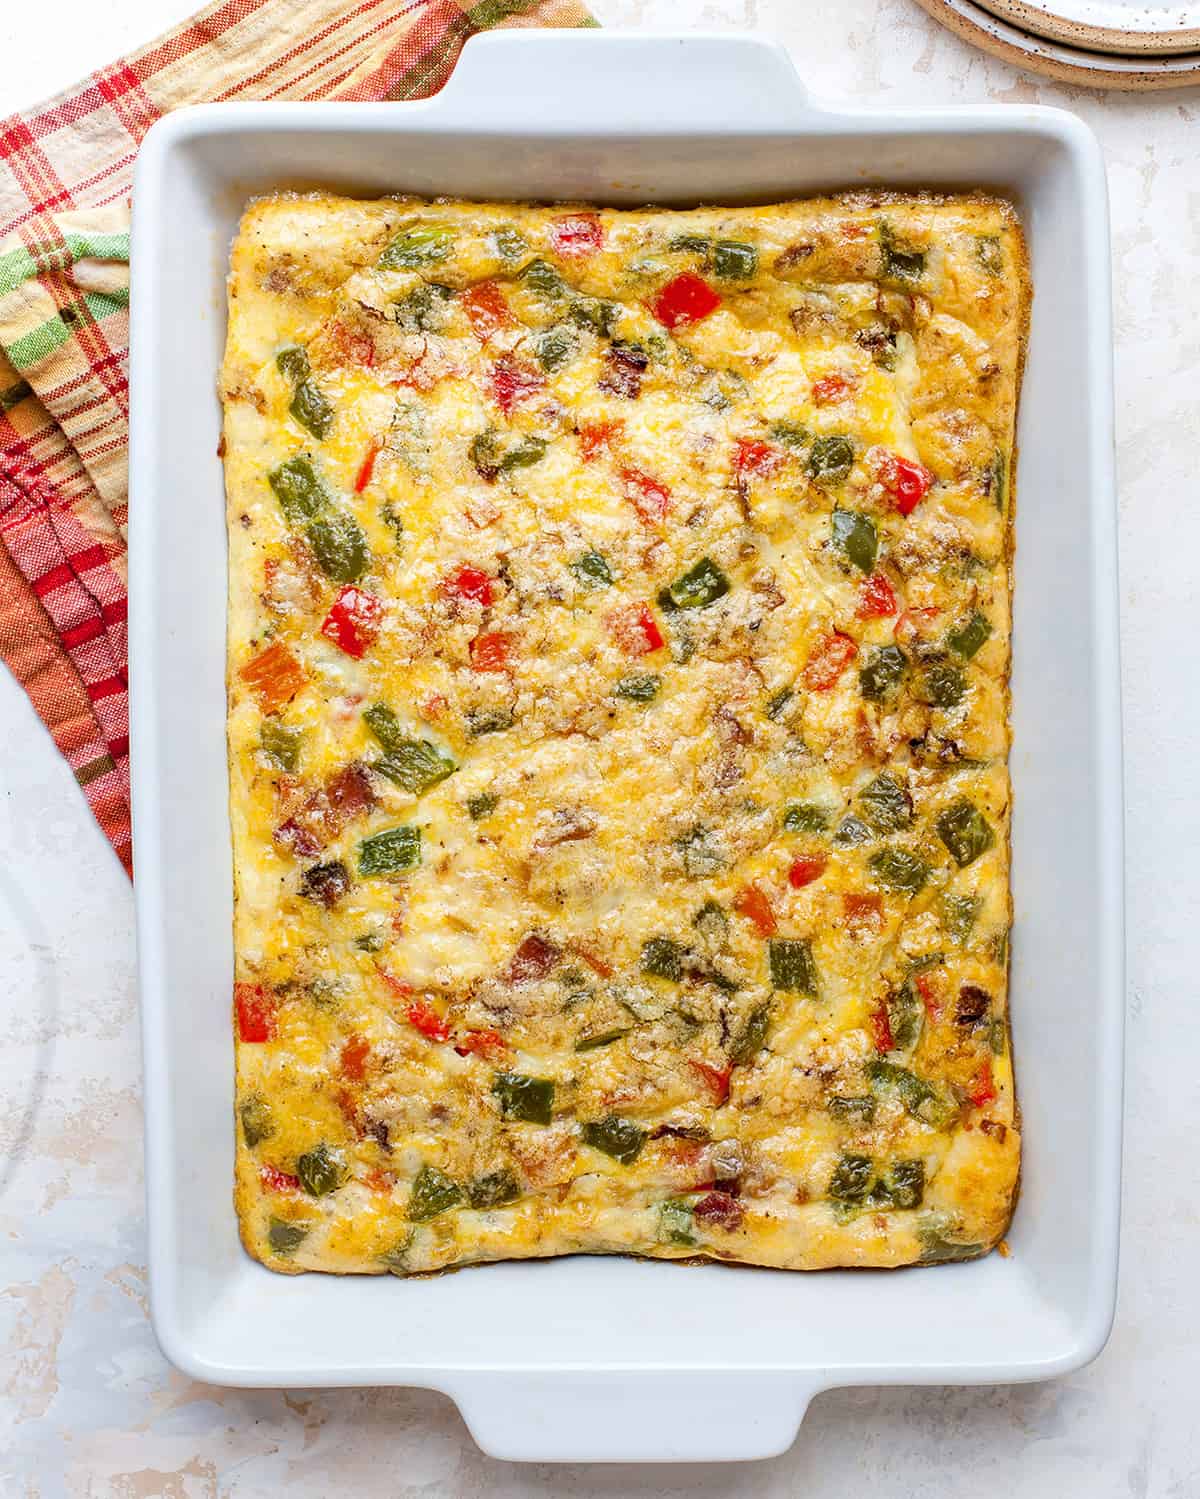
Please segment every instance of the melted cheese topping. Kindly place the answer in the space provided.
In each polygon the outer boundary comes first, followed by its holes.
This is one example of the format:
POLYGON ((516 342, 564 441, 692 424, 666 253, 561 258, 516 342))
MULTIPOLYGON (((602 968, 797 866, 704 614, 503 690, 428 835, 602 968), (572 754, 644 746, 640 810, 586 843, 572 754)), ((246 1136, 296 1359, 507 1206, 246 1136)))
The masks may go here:
POLYGON ((756 208, 642 212, 280 196, 251 205, 234 246, 223 389, 230 547, 229 736, 236 892, 237 1206, 247 1250, 275 1270, 414 1273, 476 1260, 593 1251, 713 1257, 791 1268, 900 1265, 983 1253, 1003 1234, 1016 1189, 1020 1147, 1007 1030, 1009 557, 1014 416, 1029 296, 1023 239, 1010 206, 991 198, 861 195, 756 208))

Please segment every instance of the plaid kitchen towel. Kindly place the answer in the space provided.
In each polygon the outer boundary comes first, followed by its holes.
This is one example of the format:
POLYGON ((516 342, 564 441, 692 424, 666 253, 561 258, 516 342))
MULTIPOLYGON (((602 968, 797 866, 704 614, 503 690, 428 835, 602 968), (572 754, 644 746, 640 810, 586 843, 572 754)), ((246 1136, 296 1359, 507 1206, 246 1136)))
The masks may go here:
POLYGON ((105 68, 55 98, 0 122, 0 655, 23 686, 69 764, 122 863, 131 871, 126 609, 128 386, 129 197, 135 153, 146 131, 160 116, 184 104, 218 100, 397 100, 429 96, 444 84, 467 37, 494 26, 579 26, 596 24, 577 0, 222 0, 136 53, 105 68))

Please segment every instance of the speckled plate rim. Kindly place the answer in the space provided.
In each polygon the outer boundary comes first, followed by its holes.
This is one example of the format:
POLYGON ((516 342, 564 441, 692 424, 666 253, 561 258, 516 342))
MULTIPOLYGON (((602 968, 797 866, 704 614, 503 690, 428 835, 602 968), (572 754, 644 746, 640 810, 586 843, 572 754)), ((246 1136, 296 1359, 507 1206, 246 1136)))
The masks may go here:
MULTIPOLYGON (((1108 27, 1071 17, 1034 0, 977 0, 981 8, 1037 36, 1085 50, 1132 57, 1167 55, 1175 56, 1200 49, 1200 7, 1188 0, 1180 0, 1197 24, 1191 25, 1174 25, 1168 28, 1108 27)), ((1062 6, 1064 0, 1055 0, 1056 5, 1062 6)))
POLYGON ((1082 50, 1033 35, 993 15, 970 0, 916 0, 924 10, 965 41, 1023 70, 1032 71, 1064 83, 1095 89, 1140 92, 1188 87, 1200 84, 1200 52, 1168 56, 1153 55, 1135 58, 1082 50))

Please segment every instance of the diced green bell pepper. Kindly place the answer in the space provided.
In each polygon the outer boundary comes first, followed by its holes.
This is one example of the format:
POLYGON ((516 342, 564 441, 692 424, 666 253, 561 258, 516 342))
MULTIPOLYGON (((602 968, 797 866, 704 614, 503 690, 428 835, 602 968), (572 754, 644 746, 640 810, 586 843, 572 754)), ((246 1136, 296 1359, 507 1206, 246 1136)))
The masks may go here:
POLYGON ((729 1053, 731 1062, 737 1065, 743 1065, 753 1060, 764 1047, 769 1029, 772 1007, 768 1002, 755 1007, 748 1016, 734 1040, 729 1053))
POLYGON ((682 980, 682 962, 685 950, 680 944, 666 938, 656 937, 650 939, 643 944, 640 963, 641 973, 677 982, 682 980))
POLYGON ((575 351, 577 346, 577 336, 566 324, 559 324, 536 335, 532 341, 533 352, 538 362, 544 370, 551 372, 563 366, 575 351))
POLYGON ((268 476, 269 482, 289 525, 299 528, 312 519, 330 503, 330 495, 317 472, 312 459, 308 454, 298 454, 277 467, 268 476))
POLYGON ((554 1081, 510 1072, 497 1073, 493 1080, 492 1091, 499 1101, 502 1118, 548 1125, 552 1118, 555 1087, 554 1081))
POLYGON ((410 1221, 417 1222, 429 1221, 446 1211, 461 1204, 463 1197, 462 1189, 454 1180, 436 1167, 423 1165, 414 1180, 407 1207, 407 1216, 410 1221))
POLYGON ((864 818, 878 834, 901 830, 911 825, 913 814, 912 803, 907 791, 888 773, 884 772, 876 776, 859 794, 858 799, 863 811, 864 818))
POLYGON ((855 453, 853 441, 845 434, 831 434, 814 439, 809 455, 808 468, 810 476, 819 482, 840 483, 848 476, 854 463, 855 453))
POLYGON ((834 1200, 845 1203, 860 1203, 864 1201, 870 1188, 874 1169, 870 1156, 854 1153, 844 1153, 839 1158, 830 1178, 826 1194, 834 1200))
POLYGON ((244 1097, 240 1104, 239 1111, 243 1134, 248 1147, 253 1148, 271 1137, 275 1131, 275 1122, 273 1112, 269 1104, 260 1094, 252 1093, 244 1097))
POLYGON ((427 223, 415 225, 399 233, 390 241, 377 262, 377 267, 382 270, 403 269, 415 269, 444 260, 449 256, 452 247, 453 237, 451 230, 443 225, 427 223))
POLYGON ((908 1069, 880 1058, 874 1058, 867 1065, 867 1077, 876 1092, 896 1091, 909 1114, 935 1129, 944 1130, 959 1113, 958 1105, 932 1084, 908 1069))
POLYGON ((520 1196, 520 1186, 513 1172, 507 1169, 503 1169, 476 1178, 467 1184, 467 1198, 471 1207, 480 1210, 490 1209, 509 1204, 520 1196))
POLYGON ((977 807, 968 799, 962 798, 940 814, 934 822, 939 837, 960 867, 966 867, 994 845, 995 839, 993 830, 977 807))
POLYGON ((787 807, 783 815, 782 824, 784 831, 815 834, 828 830, 830 818, 829 812, 816 803, 794 803, 787 807))
POLYGON ((646 703, 652 701, 657 695, 661 687, 661 677, 655 674, 633 674, 620 679, 614 684, 613 695, 633 702, 646 703))
POLYGON ((335 413, 332 405, 320 389, 311 380, 305 379, 296 386, 288 411, 295 421, 319 440, 324 440, 332 429, 335 413))
POLYGON ((310 374, 310 363, 306 350, 298 345, 287 345, 276 353, 276 365, 283 376, 294 385, 304 380, 310 374))
MULTIPOLYGON (((812 437, 810 430, 801 424, 780 420, 772 423, 769 429, 771 435, 788 447, 794 450, 798 450, 804 447, 812 437)), ((851 451, 851 461, 853 456, 851 451)))
POLYGON ((347 511, 337 507, 329 507, 307 523, 305 533, 316 560, 326 575, 334 582, 347 583, 357 581, 366 570, 370 555, 365 536, 354 517, 347 511))
POLYGON ((562 277, 554 267, 544 260, 536 259, 527 264, 520 272, 520 277, 527 285, 545 296, 556 297, 564 295, 567 289, 562 277))
POLYGON ((764 710, 767 718, 773 721, 778 721, 794 698, 794 690, 790 687, 785 687, 776 692, 768 699, 764 710))
POLYGON ((298 1158, 296 1170, 302 1186, 309 1195, 319 1197, 327 1195, 341 1186, 347 1175, 346 1167, 341 1155, 324 1142, 321 1142, 298 1158))
POLYGON ((472 710, 466 714, 466 725, 468 734, 473 738, 478 738, 491 733, 502 732, 512 728, 515 720, 511 712, 500 709, 494 710, 472 710))
POLYGON ((949 661, 939 661, 926 666, 921 685, 921 697, 930 705, 945 709, 957 706, 965 694, 967 685, 965 675, 961 667, 949 661))
POLYGON ((976 256, 979 263, 989 275, 998 276, 1003 269, 1004 257, 999 237, 992 235, 976 236, 976 256))
POLYGON ((876 1109, 876 1099, 870 1095, 849 1096, 835 1095, 828 1099, 828 1110, 833 1117, 849 1122, 869 1124, 874 1120, 876 1109))
POLYGON ((981 897, 972 895, 962 896, 947 894, 942 896, 942 926, 952 941, 958 945, 965 945, 971 934, 982 905, 981 897))
POLYGON ((486 817, 495 809, 499 802, 498 794, 487 792, 468 798, 467 806, 468 814, 473 821, 477 821, 486 817))
POLYGON ((269 1222, 268 1231, 268 1243, 274 1253, 282 1257, 288 1257, 295 1252, 309 1232, 309 1225, 289 1222, 272 1216, 269 1222))
POLYGON ((575 1042, 574 1049, 575 1053, 585 1053, 589 1051, 605 1047, 630 1034, 629 1028, 618 1028, 587 1036, 581 1037, 575 1042))
POLYGON ((301 747, 304 736, 303 729, 283 724, 278 718, 268 717, 263 720, 260 729, 260 748, 280 769, 293 773, 298 768, 301 747))
POLYGON ((877 851, 869 857, 868 866, 873 877, 887 889, 916 896, 928 881, 930 872, 928 862, 917 853, 899 847, 888 847, 877 851))
POLYGON ((662 1242, 684 1247, 694 1246, 697 1242, 693 1229, 694 1221, 691 1202, 686 1199, 668 1199, 658 1204, 659 1225, 659 1237, 662 1242))
POLYGON ((358 846, 358 869, 361 876, 370 876, 394 873, 414 868, 421 863, 421 830, 412 825, 403 825, 381 831, 361 841, 358 846))
POLYGON ((818 994, 819 978, 809 939, 771 938, 768 943, 769 968, 771 985, 774 989, 798 992, 810 996, 818 994))
POLYGON ((728 593, 730 586, 728 578, 709 558, 705 557, 677 579, 665 590, 674 608, 685 609, 702 607, 711 603, 728 593))
POLYGON ((907 664, 904 654, 897 646, 891 645, 874 649, 867 662, 859 671, 859 683, 862 696, 868 700, 882 703, 891 699, 898 692, 907 664))
POLYGON ((611 586, 614 581, 612 573, 604 556, 595 551, 588 551, 570 564, 570 569, 580 584, 585 588, 594 590, 611 586))
POLYGON ((871 841, 873 835, 869 827, 862 819, 851 814, 844 817, 838 826, 833 836, 833 843, 839 847, 848 847, 857 846, 871 841))
POLYGON ((597 1122, 587 1122, 582 1125, 581 1133, 584 1143, 610 1156, 624 1165, 631 1165, 640 1152, 647 1137, 647 1132, 632 1121, 615 1115, 611 1115, 597 1122))
POLYGON ((868 516, 860 512, 840 509, 834 509, 831 518, 831 539, 835 547, 842 551, 853 566, 863 573, 869 573, 873 569, 878 553, 878 536, 875 524, 868 516))
POLYGON ((528 249, 527 241, 513 226, 502 226, 493 233, 492 240, 498 258, 506 264, 513 264, 519 260, 528 249))
POLYGON ((946 644, 950 650, 967 660, 972 659, 991 635, 992 627, 987 618, 977 610, 965 622, 951 630, 946 637, 946 644))
POLYGON ((919 1158, 895 1160, 886 1175, 879 1178, 872 1187, 869 1197, 870 1204, 875 1207, 906 1210, 914 1209, 920 1206, 923 1200, 925 1183, 925 1162, 919 1158))
POLYGON ((405 739, 390 748, 382 758, 372 764, 372 768, 404 790, 416 795, 421 795, 445 779, 457 769, 456 763, 428 740, 405 739))
POLYGON ((755 246, 734 240, 720 238, 713 247, 713 271, 719 279, 744 281, 753 279, 758 270, 759 252, 755 246))

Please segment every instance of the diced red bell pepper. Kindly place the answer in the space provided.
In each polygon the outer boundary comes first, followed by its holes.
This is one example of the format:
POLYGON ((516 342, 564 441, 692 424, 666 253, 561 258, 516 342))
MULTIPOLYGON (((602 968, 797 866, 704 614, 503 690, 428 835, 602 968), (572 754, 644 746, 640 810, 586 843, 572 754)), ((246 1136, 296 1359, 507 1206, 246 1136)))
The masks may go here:
POLYGON ((644 522, 651 524, 663 518, 670 510, 671 494, 669 486, 633 467, 625 467, 620 472, 626 496, 631 502, 644 522))
POLYGON ((376 355, 375 343, 370 334, 360 329, 349 328, 342 321, 334 321, 325 333, 325 341, 335 356, 336 362, 344 366, 355 365, 370 368, 374 366, 376 355))
POLYGON ((789 869, 788 876, 789 884, 794 888, 802 888, 816 881, 824 873, 829 861, 824 855, 813 855, 811 856, 800 856, 794 859, 789 869))
POLYGON ((735 445, 734 466, 736 475, 739 479, 751 474, 764 477, 773 474, 783 463, 785 455, 782 449, 775 445, 758 439, 738 438, 735 445))
POLYGON ((693 1208, 693 1218, 704 1224, 716 1226, 731 1232, 740 1227, 743 1217, 743 1210, 737 1199, 725 1192, 713 1191, 698 1201, 693 1208))
POLYGON ((377 457, 382 447, 381 439, 374 439, 368 448, 367 452, 357 474, 354 486, 355 493, 362 493, 371 482, 377 457))
POLYGON ((862 584, 857 614, 858 618, 865 619, 891 617, 897 613, 898 605, 892 585, 886 575, 880 572, 873 572, 862 584))
POLYGON ((407 998, 414 993, 413 986, 403 980, 396 977, 377 964, 377 972, 391 991, 401 998, 407 998))
POLYGON ((342 588, 321 627, 321 633, 352 658, 360 659, 376 638, 382 620, 384 606, 380 598, 354 585, 347 585, 342 588))
POLYGON ((556 254, 566 258, 580 258, 599 252, 603 243, 603 227, 597 214, 589 212, 565 214, 552 221, 549 230, 550 239, 556 254))
POLYGON ((481 569, 469 564, 463 564, 443 580, 441 591, 444 596, 475 601, 487 608, 494 603, 497 595, 495 579, 481 569))
POLYGON ((968 1096, 974 1107, 982 1107, 996 1100, 998 1094, 995 1083, 991 1059, 987 1058, 982 1062, 972 1078, 968 1091, 968 1096))
POLYGON ((590 947, 578 940, 573 940, 569 945, 571 950, 593 969, 600 977, 611 978, 615 971, 614 967, 595 953, 590 947))
POLYGON ((508 977, 511 982, 518 984, 538 980, 545 977, 556 964, 560 956, 559 948, 536 933, 531 933, 522 940, 509 963, 508 977))
POLYGON ((902 515, 909 516, 927 493, 933 482, 933 474, 922 465, 883 449, 876 463, 876 471, 881 482, 892 497, 896 507, 902 515))
POLYGON ((616 643, 629 656, 640 656, 661 649, 665 642, 655 617, 646 604, 629 604, 608 614, 605 618, 605 622, 616 643))
POLYGON ((842 896, 843 911, 846 918, 851 924, 868 924, 876 926, 882 923, 883 906, 881 894, 873 893, 846 892, 842 896))
POLYGON ((732 1069, 731 1065, 721 1070, 701 1060, 689 1058, 689 1064, 705 1081, 712 1091, 715 1105, 720 1107, 728 1099, 732 1069))
POLYGON ((234 992, 239 1040, 249 1043, 265 1043, 275 1039, 277 1031, 276 1021, 277 1009, 274 997, 261 986, 247 983, 236 983, 234 992))
POLYGON ((836 372, 819 379, 813 383, 811 390, 812 401, 817 405, 835 404, 843 400, 854 388, 854 378, 836 372))
POLYGON ((934 980, 929 973, 917 973, 914 978, 914 984, 920 996, 925 1009, 931 1020, 936 1021, 940 1019, 943 1009, 934 980))
POLYGON ((518 403, 528 400, 545 386, 546 382, 543 372, 507 354, 501 356, 492 367, 491 377, 492 395, 502 410, 507 416, 518 403))
POLYGON ((712 314, 721 303, 721 297, 703 278, 692 272, 683 272, 665 284, 651 302, 651 310, 658 321, 671 330, 697 322, 712 314))
POLYGON ((932 627, 940 612, 933 608, 905 608, 897 618, 893 628, 894 639, 902 646, 909 647, 922 638, 928 639, 932 633, 932 627))
POLYGON ((886 1003, 880 1002, 872 1011, 869 1017, 869 1025, 873 1041, 877 1051, 881 1053, 887 1053, 893 1049, 894 1040, 886 1003))
POLYGON ((450 1034, 449 1027, 443 1017, 430 1005, 426 1001, 418 1000, 409 1005, 406 1013, 408 1021, 423 1035, 432 1041, 444 1042, 450 1034))
POLYGON ((474 334, 481 342, 486 342, 497 330, 515 323, 506 298, 498 285, 490 279, 481 281, 463 291, 459 299, 474 334))
POLYGON ((260 1180, 265 1190, 280 1193, 289 1193, 301 1191, 301 1182, 297 1176, 282 1171, 267 1163, 262 1163, 260 1167, 260 1180))
POLYGON ((363 1183, 373 1192, 389 1194, 395 1186, 396 1178, 393 1174, 380 1168, 372 1168, 363 1175, 363 1183))
POLYGON ((581 453, 583 461, 592 461, 602 448, 611 451, 613 443, 621 438, 624 428, 624 422, 618 419, 613 419, 581 424, 578 429, 581 453))
POLYGON ((497 1031, 490 1029, 468 1031, 459 1036, 455 1043, 455 1050, 460 1055, 478 1055, 487 1060, 496 1060, 504 1056, 508 1050, 508 1043, 497 1031))
POLYGON ((756 884, 749 884, 739 890, 733 902, 733 910, 750 921, 760 936, 769 937, 775 934, 778 928, 777 919, 767 895, 756 884))
POLYGON ((301 665, 283 642, 276 642, 261 652, 239 670, 238 674, 254 694, 264 713, 270 714, 278 711, 305 685, 306 677, 301 665))
POLYGON ((813 691, 827 691, 834 687, 848 665, 857 656, 857 646, 853 639, 841 632, 835 630, 818 644, 805 666, 803 677, 806 686, 813 691))
POLYGON ((367 1060, 371 1050, 369 1041, 360 1034, 355 1033, 350 1036, 343 1045, 340 1056, 340 1068, 342 1075, 351 1081, 362 1081, 365 1076, 367 1060))
POLYGON ((505 632, 495 631, 481 634, 472 640, 469 648, 471 665, 474 670, 482 672, 499 672, 508 669, 511 652, 515 642, 515 637, 505 632))

